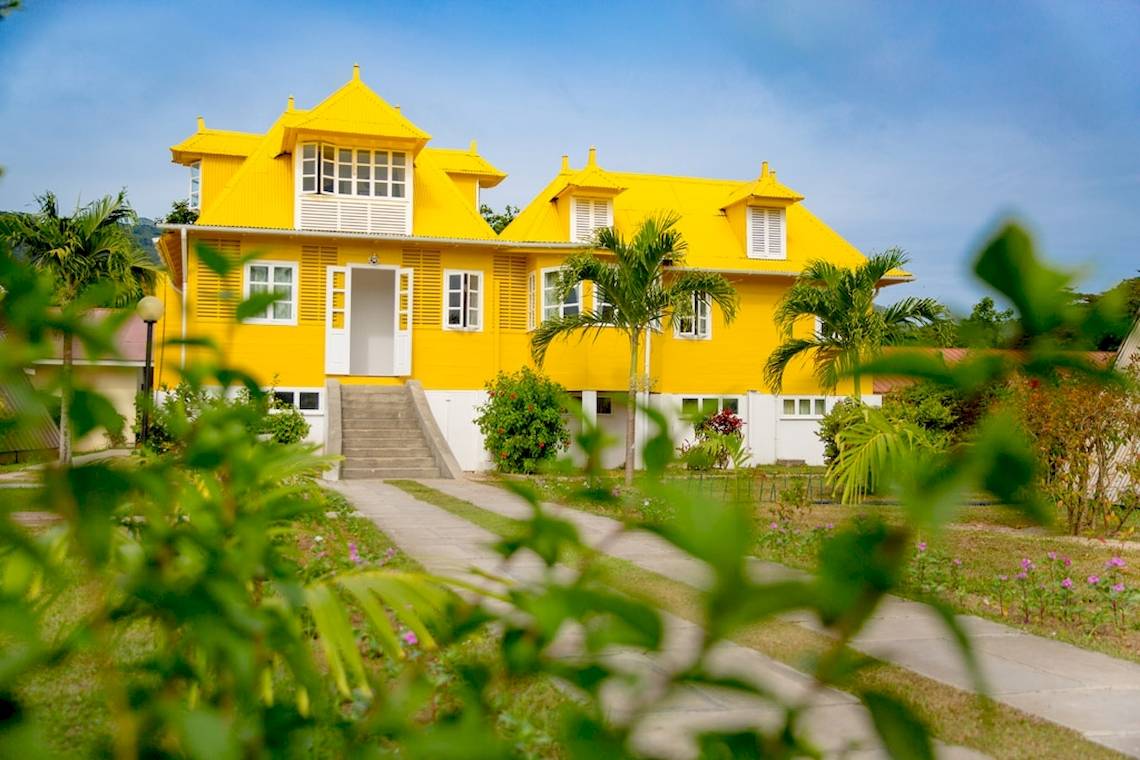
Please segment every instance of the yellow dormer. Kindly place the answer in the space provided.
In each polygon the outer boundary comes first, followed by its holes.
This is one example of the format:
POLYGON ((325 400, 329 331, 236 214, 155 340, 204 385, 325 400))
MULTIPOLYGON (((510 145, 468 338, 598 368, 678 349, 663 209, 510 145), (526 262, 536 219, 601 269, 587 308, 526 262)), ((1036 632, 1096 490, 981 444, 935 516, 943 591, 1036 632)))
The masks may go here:
POLYGON ((572 242, 590 242, 597 230, 614 225, 613 199, 627 188, 612 175, 597 165, 597 147, 590 146, 585 167, 575 172, 570 168, 568 156, 563 155, 561 169, 548 200, 557 207, 559 215, 567 232, 567 239, 572 242))
POLYGON ((735 190, 726 200, 723 210, 736 234, 742 238, 748 258, 782 260, 787 259, 787 208, 803 200, 803 196, 778 182, 775 171, 769 169, 768 161, 764 161, 758 179, 735 190))

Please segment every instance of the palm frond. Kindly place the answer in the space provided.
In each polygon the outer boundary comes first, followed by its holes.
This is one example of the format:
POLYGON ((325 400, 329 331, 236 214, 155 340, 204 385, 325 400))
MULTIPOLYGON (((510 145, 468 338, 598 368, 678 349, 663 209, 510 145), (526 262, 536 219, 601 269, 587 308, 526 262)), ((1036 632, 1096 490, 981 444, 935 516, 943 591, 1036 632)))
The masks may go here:
POLYGON ((866 407, 864 411, 864 419, 848 427, 837 436, 839 455, 828 470, 827 481, 840 496, 841 502, 849 504, 858 503, 889 480, 900 476, 905 469, 913 464, 923 451, 930 449, 932 445, 925 431, 913 424, 901 421, 893 422, 877 409, 866 407))
POLYGON ((815 339, 793 338, 782 342, 769 356, 764 368, 765 382, 774 393, 778 393, 782 389, 783 377, 789 364, 792 360, 805 355, 818 349, 820 344, 815 339))

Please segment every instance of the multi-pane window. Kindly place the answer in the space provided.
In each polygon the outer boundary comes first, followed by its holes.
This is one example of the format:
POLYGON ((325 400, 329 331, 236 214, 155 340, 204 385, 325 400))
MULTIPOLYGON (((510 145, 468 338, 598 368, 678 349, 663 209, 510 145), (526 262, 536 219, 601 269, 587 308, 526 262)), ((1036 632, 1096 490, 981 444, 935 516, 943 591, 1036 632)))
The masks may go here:
POLYGON ((826 399, 818 397, 801 397, 797 398, 782 398, 782 417, 805 417, 812 418, 823 417, 826 413, 826 399))
POLYGON ((711 336, 710 309, 710 302, 706 294, 693 294, 691 311, 690 315, 678 316, 676 320, 676 331, 678 336, 689 338, 706 339, 711 336))
POLYGON ((714 415, 721 411, 729 411, 736 415, 739 411, 739 399, 735 397, 682 397, 682 416, 691 418, 699 415, 703 417, 714 415))
POLYGON ((201 166, 201 162, 197 161, 190 165, 189 197, 189 208, 196 210, 200 209, 201 166))
POLYGON ((543 271, 543 320, 560 316, 570 316, 578 314, 580 310, 582 286, 580 282, 559 302, 558 297, 558 286, 560 274, 558 269, 543 271))
POLYGON ((292 406, 302 412, 321 412, 321 391, 296 390, 290 389, 276 389, 272 392, 278 401, 292 406))
POLYGON ((269 304, 260 312, 251 316, 247 321, 256 322, 283 323, 294 324, 296 320, 296 264, 288 263, 252 262, 246 266, 246 298, 265 293, 272 293, 278 296, 277 300, 269 304))
POLYGON ((449 271, 445 274, 446 292, 446 299, 444 327, 448 329, 477 330, 481 328, 482 277, 480 272, 461 272, 449 271))
POLYGON ((399 151, 355 149, 319 143, 306 143, 301 146, 301 192, 385 198, 407 198, 407 152, 399 151))

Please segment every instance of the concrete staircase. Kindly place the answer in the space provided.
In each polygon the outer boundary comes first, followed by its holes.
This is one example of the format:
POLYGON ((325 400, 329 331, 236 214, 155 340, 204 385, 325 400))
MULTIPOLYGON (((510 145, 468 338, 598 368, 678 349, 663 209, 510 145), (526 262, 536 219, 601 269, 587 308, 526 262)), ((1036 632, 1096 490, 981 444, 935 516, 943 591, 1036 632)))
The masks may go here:
POLYGON ((341 466, 341 477, 346 479, 441 478, 441 472, 422 427, 409 389, 404 386, 382 386, 342 385, 341 390, 341 407, 342 453, 345 458, 341 466))

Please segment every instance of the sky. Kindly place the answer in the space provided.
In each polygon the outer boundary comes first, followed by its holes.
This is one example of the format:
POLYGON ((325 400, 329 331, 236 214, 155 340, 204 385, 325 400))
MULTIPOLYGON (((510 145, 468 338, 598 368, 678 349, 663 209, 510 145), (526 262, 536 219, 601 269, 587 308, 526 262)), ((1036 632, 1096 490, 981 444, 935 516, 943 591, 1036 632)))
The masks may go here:
POLYGON ((299 108, 310 108, 350 78, 352 63, 360 63, 364 81, 433 137, 432 146, 463 147, 476 138, 481 153, 510 176, 483 198, 493 206, 524 205, 556 174, 563 152, 580 166, 592 144, 604 169, 751 180, 765 159, 818 216, 866 254, 897 245, 909 253, 916 283, 886 290, 887 301, 906 295, 934 296, 963 311, 985 292, 969 274, 973 252, 1002 219, 1013 216, 1028 223, 1048 257, 1080 275, 1083 290, 1098 290, 1140 270, 1140 2, 1056 2, 820 2, 808 1, 495 3, 363 2, 82 2, 26 0, 25 8, 0 23, 0 209, 31 209, 35 195, 51 189, 67 207, 125 187, 139 214, 158 217, 187 192, 187 169, 170 163, 169 147, 192 133, 199 114, 210 127, 264 132, 294 94, 299 108))

